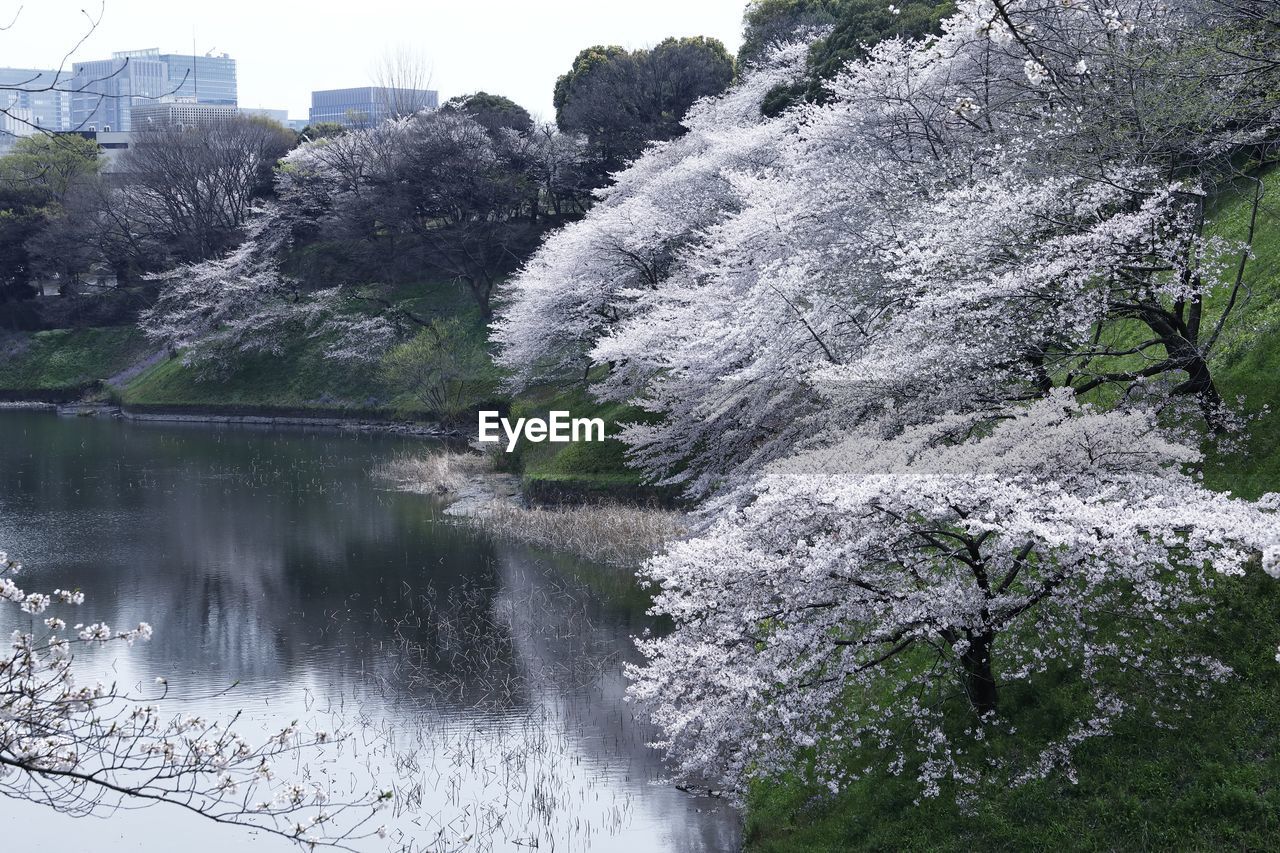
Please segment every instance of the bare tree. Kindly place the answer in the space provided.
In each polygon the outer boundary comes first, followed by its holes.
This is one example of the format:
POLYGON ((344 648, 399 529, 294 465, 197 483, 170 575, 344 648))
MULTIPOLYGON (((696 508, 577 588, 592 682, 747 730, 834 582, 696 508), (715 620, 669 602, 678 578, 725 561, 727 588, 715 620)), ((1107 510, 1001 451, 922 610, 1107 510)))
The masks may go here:
POLYGON ((168 127, 140 133, 137 144, 125 155, 122 193, 134 196, 139 219, 134 222, 137 229, 163 239, 181 261, 192 261, 211 257, 233 244, 256 198, 270 190, 273 165, 293 144, 293 136, 278 124, 258 118, 236 117, 188 128, 168 127))
POLYGON ((379 107, 386 118, 401 118, 414 115, 426 105, 426 95, 432 79, 432 66, 423 54, 406 45, 400 45, 387 51, 378 61, 373 74, 374 85, 378 88, 379 107))

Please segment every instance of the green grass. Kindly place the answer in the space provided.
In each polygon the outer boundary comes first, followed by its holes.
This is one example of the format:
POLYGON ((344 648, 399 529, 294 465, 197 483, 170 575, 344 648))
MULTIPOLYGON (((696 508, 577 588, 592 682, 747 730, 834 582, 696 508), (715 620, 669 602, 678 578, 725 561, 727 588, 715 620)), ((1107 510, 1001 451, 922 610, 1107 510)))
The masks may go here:
MULTIPOLYGON (((1123 721, 1113 735, 1086 743, 1077 754, 1078 782, 1074 785, 1061 775, 1016 788, 984 791, 973 805, 964 809, 947 795, 915 805, 919 787, 910 779, 877 774, 835 795, 810 787, 794 776, 754 787, 748 798, 747 849, 772 853, 865 850, 1264 850, 1280 848, 1280 666, 1273 657, 1280 638, 1280 585, 1256 571, 1248 578, 1221 580, 1213 595, 1218 616, 1190 644, 1231 664, 1238 675, 1174 729, 1159 729, 1137 716, 1123 721)), ((1280 169, 1266 177, 1276 185, 1264 198, 1246 278, 1248 297, 1237 305, 1211 367, 1226 400, 1242 399, 1250 420, 1245 438, 1234 449, 1209 449, 1204 479, 1211 487, 1249 498, 1280 489, 1280 169)), ((1210 232, 1234 239, 1246 236, 1252 197, 1243 190, 1220 199, 1210 224, 1210 232)), ((1023 707, 1019 738, 1036 739, 1044 734, 1032 709, 1023 707)), ((1069 685, 1043 685, 1042 705, 1068 701, 1069 685)), ((1207 325, 1222 312, 1221 295, 1207 305, 1207 325)), ((870 755, 847 755, 846 760, 865 766, 870 755)))
MULTIPOLYGON (((1280 586, 1256 572, 1251 577, 1226 580, 1215 593, 1221 617, 1188 643, 1216 653, 1237 671, 1236 680, 1218 688, 1212 700, 1196 705, 1193 715, 1175 729, 1160 729, 1136 715, 1121 722, 1113 735, 1085 743, 1075 755, 1079 781, 1074 785, 1062 774, 1014 788, 983 791, 971 808, 959 807, 950 792, 915 805, 919 787, 909 778, 877 774, 832 797, 793 778, 755 788, 748 797, 747 849, 767 852, 875 850, 1255 850, 1274 849, 1280 839, 1280 708, 1274 700, 1280 687, 1280 668, 1272 657, 1280 635, 1280 586)), ((1051 714, 1040 708, 1025 707, 1013 712, 1022 738, 1039 739, 1051 714)), ((1066 691, 1047 685, 1041 703, 1050 710, 1066 691)))
MULTIPOLYGON (((1253 246, 1255 255, 1246 268, 1247 293, 1235 311, 1211 366, 1222 395, 1230 402, 1243 397, 1245 414, 1250 417, 1247 440, 1235 451, 1211 453, 1205 474, 1209 486, 1251 498, 1268 491, 1280 491, 1280 168, 1264 175, 1268 188, 1261 204, 1253 246)), ((1212 222, 1212 231, 1228 238, 1244 238, 1248 230, 1252 187, 1242 185, 1241 192, 1224 199, 1212 222)))
MULTIPOLYGON (((123 391, 122 400, 127 405, 170 407, 229 407, 268 410, 316 410, 362 412, 380 415, 392 414, 412 418, 429 418, 434 415, 422 401, 389 385, 378 364, 344 362, 324 357, 325 340, 303 336, 288 343, 282 356, 256 354, 239 357, 229 373, 211 378, 182 363, 181 357, 165 360, 134 379, 123 391)), ((426 320, 438 316, 459 316, 478 336, 486 333, 474 304, 458 288, 450 284, 428 283, 402 287, 388 297, 400 307, 413 311, 426 320)))
POLYGON ((541 388, 523 395, 511 404, 511 417, 545 417, 550 410, 565 410, 576 418, 600 418, 604 420, 606 440, 602 442, 578 442, 563 444, 521 442, 512 456, 511 465, 521 472, 527 491, 536 496, 560 495, 577 499, 650 500, 670 500, 670 490, 657 489, 644 484, 641 474, 626 465, 625 445, 614 437, 620 432, 618 424, 645 419, 650 415, 637 407, 616 403, 601 403, 592 398, 585 385, 578 384, 568 388, 541 388))
POLYGON ((123 403, 133 405, 176 406, 230 406, 293 409, 373 409, 389 405, 391 394, 382 387, 375 370, 367 366, 346 364, 323 358, 323 344, 310 338, 290 342, 282 356, 254 355, 241 358, 228 375, 213 379, 203 378, 197 370, 183 365, 181 357, 168 359, 147 370, 127 385, 122 394, 123 403))
POLYGON ((6 350, 0 350, 0 389, 12 391, 69 391, 109 378, 144 359, 155 350, 135 327, 109 327, 75 330, 55 330, 9 339, 6 350))

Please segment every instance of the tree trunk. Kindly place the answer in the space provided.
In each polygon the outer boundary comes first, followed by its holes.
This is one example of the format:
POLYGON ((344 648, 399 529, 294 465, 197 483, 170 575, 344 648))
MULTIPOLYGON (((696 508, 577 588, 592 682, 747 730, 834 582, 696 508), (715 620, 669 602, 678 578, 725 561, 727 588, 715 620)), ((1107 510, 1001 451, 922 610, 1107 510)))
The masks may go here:
POLYGON ((1188 380, 1175 388, 1173 392, 1195 394, 1205 420, 1212 432, 1219 435, 1225 432, 1227 427, 1224 417, 1223 401, 1214 381, 1209 366, 1203 357, 1197 354, 1188 360, 1184 367, 1189 376, 1188 380))
POLYGON ((990 633, 972 637, 970 648, 960 657, 965 674, 965 690, 972 706, 980 717, 997 709, 997 692, 991 664, 991 648, 993 637, 990 633))
POLYGON ((480 310, 482 318, 487 322, 492 319, 491 294, 493 285, 485 278, 471 278, 469 282, 471 290, 480 310))

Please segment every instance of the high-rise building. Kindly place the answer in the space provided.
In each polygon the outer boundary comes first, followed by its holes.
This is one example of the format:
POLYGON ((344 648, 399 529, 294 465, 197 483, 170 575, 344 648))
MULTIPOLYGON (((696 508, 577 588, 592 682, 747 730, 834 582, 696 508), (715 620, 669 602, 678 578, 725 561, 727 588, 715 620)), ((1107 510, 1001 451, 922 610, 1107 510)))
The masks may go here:
POLYGON ((161 60, 158 49, 114 52, 111 59, 74 63, 73 68, 71 122, 72 129, 95 131, 129 131, 131 124, 132 105, 136 102, 158 99, 166 94, 169 88, 167 68, 161 60))
POLYGON ((366 127, 375 125, 392 116, 409 114, 425 109, 432 110, 438 108, 438 93, 434 90, 423 90, 370 86, 353 88, 313 91, 309 119, 312 124, 324 122, 342 124, 349 127, 366 127))
POLYGON ((235 107, 237 97, 235 61, 225 54, 217 57, 159 53, 159 49, 149 49, 113 53, 111 59, 74 63, 73 70, 70 121, 70 129, 94 131, 128 131, 134 129, 133 110, 135 106, 165 100, 235 107))
POLYGON ((237 85, 236 61, 225 53, 218 56, 198 56, 175 54, 161 54, 159 59, 167 65, 171 93, 176 100, 189 100, 199 103, 237 106, 237 85))
POLYGON ((70 125, 71 94, 64 90, 69 87, 71 75, 65 72, 60 75, 53 70, 0 68, 0 85, 7 89, 0 92, 0 109, 7 117, 0 115, 1 133, 20 136, 43 130, 56 132, 68 129, 70 125))

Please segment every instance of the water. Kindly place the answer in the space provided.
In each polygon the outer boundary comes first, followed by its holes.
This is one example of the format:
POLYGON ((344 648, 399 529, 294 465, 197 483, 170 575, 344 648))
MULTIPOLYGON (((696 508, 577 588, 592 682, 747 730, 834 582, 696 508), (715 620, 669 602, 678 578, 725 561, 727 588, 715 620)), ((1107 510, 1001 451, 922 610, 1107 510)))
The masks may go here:
MULTIPOLYGON (((316 431, 211 427, 60 418, 45 413, 5 412, 0 414, 0 546, 28 565, 20 584, 33 590, 80 587, 88 599, 78 619, 128 626, 146 619, 156 628, 154 641, 127 650, 115 645, 76 661, 138 694, 153 691, 160 676, 185 700, 164 708, 218 718, 244 712, 237 729, 266 732, 288 724, 357 732, 361 749, 340 759, 398 789, 411 807, 385 820, 418 847, 455 850, 723 851, 738 847, 738 817, 719 800, 692 797, 663 784, 661 759, 643 744, 652 736, 623 703, 623 663, 636 657, 629 638, 651 625, 638 608, 603 599, 580 581, 616 571, 502 545, 440 515, 430 499, 387 490, 369 470, 399 453, 424 451, 420 440, 316 431)), ((18 800, 0 800, 0 827, 7 849, 184 850, 296 850, 284 839, 209 822, 166 805, 115 812, 106 818, 73 819, 18 800)), ((12 607, 0 611, 0 630, 23 624, 12 607)), ((359 849, 387 849, 383 841, 359 849)))

